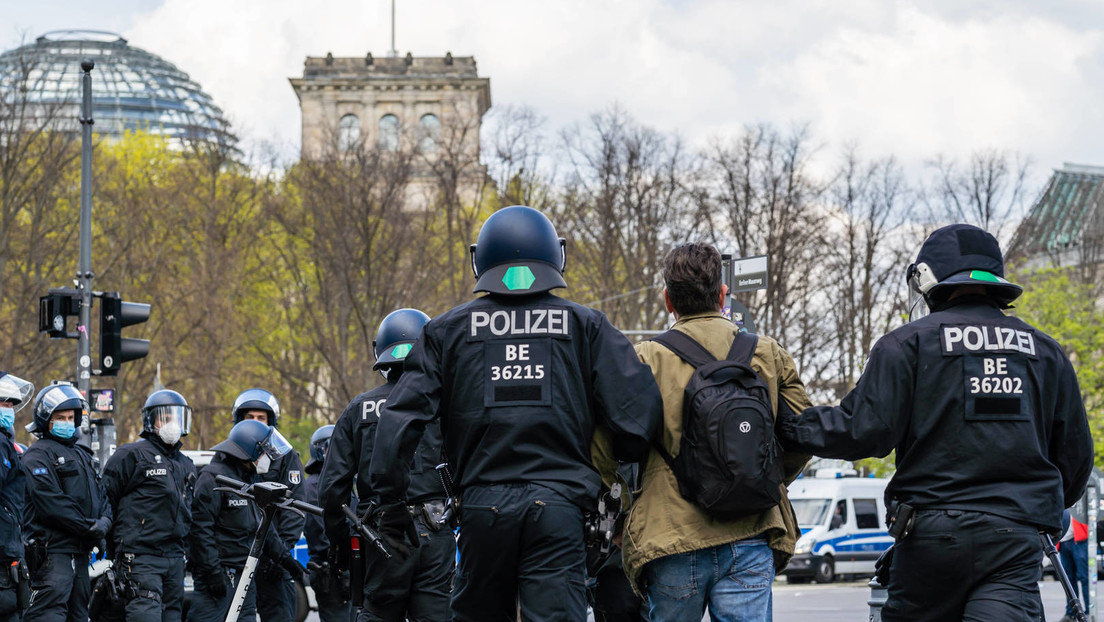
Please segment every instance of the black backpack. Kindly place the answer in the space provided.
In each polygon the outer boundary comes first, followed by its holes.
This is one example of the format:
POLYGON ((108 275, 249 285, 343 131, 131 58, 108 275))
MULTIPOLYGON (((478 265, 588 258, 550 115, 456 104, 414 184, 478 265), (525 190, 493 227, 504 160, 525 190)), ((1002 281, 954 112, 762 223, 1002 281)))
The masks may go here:
POLYGON ((656 444, 657 450, 674 473, 682 496, 718 519, 731 519, 760 513, 779 504, 784 480, 779 448, 774 431, 774 420, 768 388, 750 365, 758 339, 753 333, 738 333, 725 360, 718 360, 696 341, 680 331, 671 330, 653 339, 696 368, 684 390, 683 431, 678 455, 672 458, 660 442, 656 444))

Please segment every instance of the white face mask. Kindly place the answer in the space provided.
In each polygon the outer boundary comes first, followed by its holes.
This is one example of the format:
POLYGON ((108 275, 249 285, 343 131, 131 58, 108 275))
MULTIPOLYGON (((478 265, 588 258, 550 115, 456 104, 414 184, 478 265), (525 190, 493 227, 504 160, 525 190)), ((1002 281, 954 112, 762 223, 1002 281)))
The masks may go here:
POLYGON ((169 445, 174 445, 181 438, 182 432, 181 426, 175 421, 171 421, 161 426, 158 430, 158 435, 162 441, 169 445))
POLYGON ((267 473, 271 465, 271 460, 267 454, 262 454, 260 458, 256 461, 256 469, 258 474, 262 474, 267 473))

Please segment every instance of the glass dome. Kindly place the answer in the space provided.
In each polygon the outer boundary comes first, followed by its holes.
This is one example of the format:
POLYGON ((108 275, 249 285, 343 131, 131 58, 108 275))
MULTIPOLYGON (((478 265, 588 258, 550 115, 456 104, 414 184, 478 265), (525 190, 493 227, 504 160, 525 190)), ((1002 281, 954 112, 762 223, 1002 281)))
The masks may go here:
POLYGON ((95 64, 92 74, 94 132, 120 137, 127 130, 143 130, 168 137, 181 143, 195 139, 233 146, 236 142, 222 111, 194 80, 166 60, 128 44, 127 40, 112 32, 83 31, 54 31, 38 37, 34 43, 0 53, 0 97, 10 100, 25 85, 28 103, 66 106, 63 116, 72 118, 75 126, 79 114, 81 61, 90 58, 95 64))

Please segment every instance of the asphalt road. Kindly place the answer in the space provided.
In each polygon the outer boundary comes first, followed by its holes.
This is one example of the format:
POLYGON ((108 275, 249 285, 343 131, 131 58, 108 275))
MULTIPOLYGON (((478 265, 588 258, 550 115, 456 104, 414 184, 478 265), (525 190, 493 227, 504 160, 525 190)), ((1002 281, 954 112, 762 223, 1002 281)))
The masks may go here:
MULTIPOLYGON (((774 583, 774 622, 808 622, 812 620, 819 622, 864 622, 868 619, 869 609, 867 602, 870 592, 865 580, 821 585, 814 584, 788 585, 783 579, 774 583)), ((1056 622, 1064 615, 1065 599, 1061 586, 1054 580, 1045 580, 1040 585, 1047 621, 1056 622)), ((312 613, 308 618, 308 622, 319 622, 318 614, 312 613)), ((703 622, 709 619, 707 614, 703 622)))

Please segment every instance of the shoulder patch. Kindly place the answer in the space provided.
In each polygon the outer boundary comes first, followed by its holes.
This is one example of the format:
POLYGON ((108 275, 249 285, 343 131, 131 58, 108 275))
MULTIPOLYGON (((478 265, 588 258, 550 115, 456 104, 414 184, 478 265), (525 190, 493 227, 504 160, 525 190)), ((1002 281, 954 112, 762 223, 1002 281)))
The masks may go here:
POLYGON ((297 470, 289 471, 288 476, 289 482, 293 485, 298 485, 301 481, 301 471, 297 470))
POLYGON ((45 467, 37 467, 32 470, 34 475, 44 475, 48 473, 48 469, 45 467))

